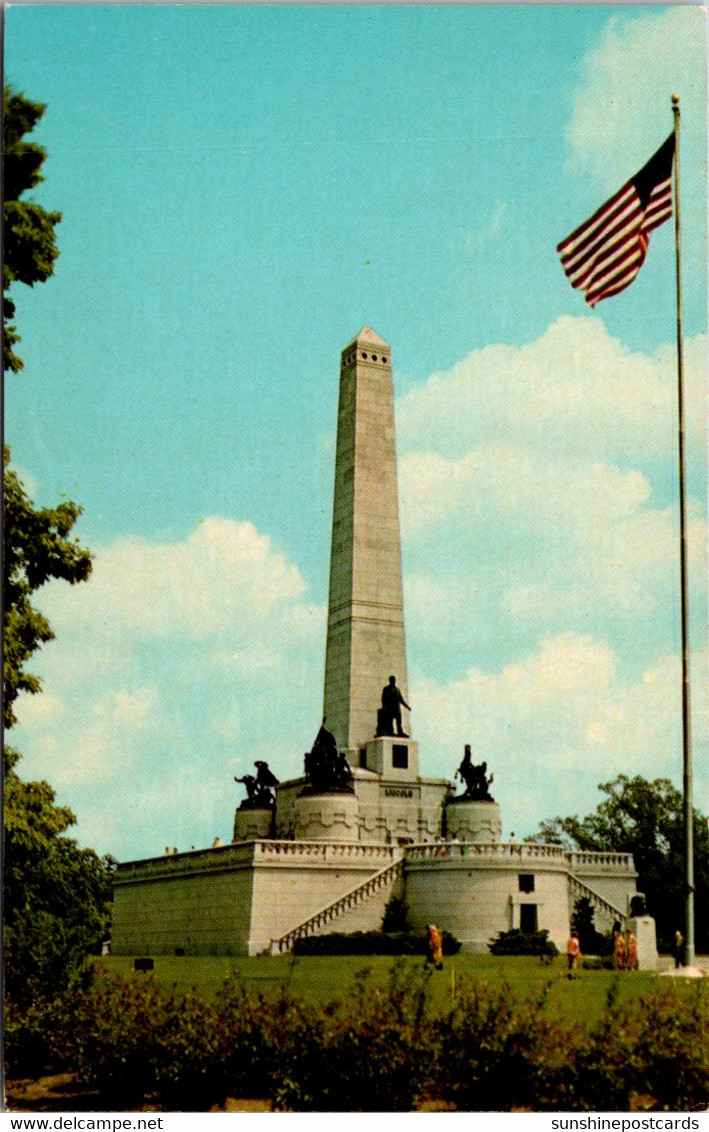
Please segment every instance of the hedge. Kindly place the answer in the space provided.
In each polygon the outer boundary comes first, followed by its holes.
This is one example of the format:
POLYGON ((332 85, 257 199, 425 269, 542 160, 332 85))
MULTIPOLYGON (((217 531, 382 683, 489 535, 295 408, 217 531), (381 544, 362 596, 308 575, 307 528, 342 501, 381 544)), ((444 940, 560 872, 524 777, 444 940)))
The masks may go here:
POLYGON ((358 976, 354 995, 344 1004, 315 1005, 292 995, 284 986, 274 999, 244 988, 235 978, 227 981, 214 1001, 203 1001, 194 994, 167 994, 149 980, 138 983, 100 976, 94 985, 5 1020, 9 1076, 35 1075, 42 1071, 69 1072, 97 1092, 96 1110, 123 1111, 149 1106, 161 1111, 207 1111, 231 1098, 266 1098, 277 1111, 364 1111, 402 1112, 439 1107, 461 1111, 687 1111, 707 1105, 709 1046, 706 1039, 707 987, 700 982, 679 992, 671 980, 634 1000, 620 1002, 615 979, 597 1023, 561 1019, 543 993, 533 1002, 508 985, 493 990, 484 983, 462 981, 450 1008, 434 1010, 429 1000, 430 970, 395 964, 384 989, 373 986, 364 971, 358 976))

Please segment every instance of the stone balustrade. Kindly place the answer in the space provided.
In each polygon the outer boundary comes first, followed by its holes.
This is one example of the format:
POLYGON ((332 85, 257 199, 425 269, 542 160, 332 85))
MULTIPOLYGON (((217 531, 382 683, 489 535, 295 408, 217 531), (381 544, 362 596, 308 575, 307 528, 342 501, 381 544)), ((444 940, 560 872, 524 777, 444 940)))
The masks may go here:
POLYGON ((624 875, 635 872, 632 854, 627 853, 571 851, 559 845, 533 842, 516 843, 448 841, 407 846, 405 850, 407 864, 418 864, 446 859, 471 858, 511 864, 555 863, 578 875, 586 873, 624 875))
POLYGON ((254 843, 256 863, 284 860, 290 864, 296 861, 332 864, 352 863, 383 864, 401 856, 403 850, 393 845, 346 842, 266 840, 254 843))
POLYGON ((569 851, 568 855, 571 871, 575 873, 591 870, 595 872, 635 872, 634 860, 632 854, 626 853, 582 851, 569 851))
POLYGON ((126 882, 139 876, 143 878, 154 878, 213 869, 221 869, 250 864, 253 859, 253 842, 245 842, 237 845, 231 844, 200 850, 166 854, 159 857, 136 860, 119 864, 116 876, 116 883, 126 882))
POLYGON ((276 864, 280 862, 324 865, 365 864, 375 869, 401 856, 402 850, 396 846, 380 844, 277 840, 258 840, 139 860, 119 864, 116 879, 117 884, 140 880, 157 879, 178 874, 219 871, 236 867, 247 867, 251 865, 276 864))
POLYGON ((438 862, 442 859, 484 859, 493 862, 503 862, 509 865, 513 863, 520 864, 544 861, 556 863, 563 867, 567 867, 568 853, 560 846, 536 843, 469 842, 457 841, 450 841, 406 846, 406 864, 418 864, 428 862, 438 862))
POLYGON ((591 874, 624 875, 635 872, 632 854, 602 852, 570 851, 559 845, 529 842, 516 843, 451 841, 426 843, 402 847, 372 843, 277 840, 271 839, 232 844, 119 864, 116 880, 118 884, 188 873, 216 871, 252 865, 302 864, 327 865, 365 864, 380 868, 404 855, 407 865, 423 865, 444 860, 465 859, 518 866, 544 864, 566 868, 578 877, 591 874))

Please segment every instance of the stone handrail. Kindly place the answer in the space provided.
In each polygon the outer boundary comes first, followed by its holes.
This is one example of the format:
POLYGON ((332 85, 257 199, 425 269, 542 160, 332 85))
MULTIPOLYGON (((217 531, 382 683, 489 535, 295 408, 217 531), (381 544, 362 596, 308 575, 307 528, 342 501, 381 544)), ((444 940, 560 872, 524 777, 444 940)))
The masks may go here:
POLYGON ((347 861, 364 862, 391 861, 398 848, 387 844, 339 843, 312 841, 273 840, 269 839, 227 844, 200 850, 194 850, 120 863, 118 867, 117 882, 128 881, 135 876, 154 879, 184 872, 192 872, 211 869, 220 870, 233 866, 283 858, 343 863, 347 861))
POLYGON ((599 912, 612 922, 616 920, 624 920, 626 913, 596 892, 576 876, 570 872, 569 877, 569 892, 571 897, 587 897, 599 912))
POLYGON ((568 854, 570 866, 574 872, 579 868, 609 869, 616 870, 620 868, 626 871, 635 871, 634 859, 632 853, 625 853, 571 850, 568 854))
POLYGON ((247 864, 253 860, 254 842, 245 842, 240 844, 231 843, 200 850, 194 850, 177 853, 164 854, 158 857, 134 860, 118 864, 116 880, 120 883, 121 879, 129 879, 132 874, 138 873, 142 876, 153 876, 172 875, 176 872, 188 872, 212 867, 220 869, 236 864, 247 864))
POLYGON ((406 846, 406 857, 408 863, 470 857, 484 857, 490 859, 521 863, 544 860, 555 861, 561 864, 566 863, 568 854, 561 846, 538 843, 517 843, 449 841, 406 846))
POLYGON ((393 882, 401 872, 403 865, 403 857, 399 857, 336 900, 327 905, 278 939, 271 941, 270 950, 271 954, 283 953, 290 950, 296 940, 312 934, 318 929, 331 922, 339 916, 375 894, 383 887, 393 882))
POLYGON ((294 858, 305 860, 314 860, 318 862, 341 863, 348 861, 364 862, 381 861, 391 862, 394 857, 401 850, 391 845, 354 842, 302 841, 279 840, 264 840, 255 842, 255 859, 268 860, 286 859, 290 862, 294 858))

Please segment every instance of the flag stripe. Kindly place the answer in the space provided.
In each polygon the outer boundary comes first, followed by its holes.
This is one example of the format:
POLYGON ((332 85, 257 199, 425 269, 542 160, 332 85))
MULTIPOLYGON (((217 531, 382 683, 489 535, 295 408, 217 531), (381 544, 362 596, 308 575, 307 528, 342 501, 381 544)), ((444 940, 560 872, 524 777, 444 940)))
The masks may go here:
POLYGON ((575 274, 578 267, 584 265, 591 260, 606 246, 618 237, 622 237, 623 233, 636 229, 638 218, 641 214, 639 203, 637 197, 625 203, 621 212, 615 211, 613 217, 609 219, 606 227, 584 242, 578 245, 572 254, 562 254, 562 259, 567 275, 575 274))
POLYGON ((584 225, 579 228, 556 248, 561 256, 568 256, 575 253, 589 242, 609 222, 613 222, 617 215, 621 214, 628 202, 638 197, 631 185, 629 185, 614 196, 584 225))
POLYGON ((594 307, 600 300, 620 292, 634 280, 646 258, 649 242, 649 233, 667 220, 672 214, 671 172, 674 153, 674 135, 670 136, 644 167, 589 218, 556 247, 563 269, 573 287, 584 292, 587 304, 594 307))
POLYGON ((599 291, 607 280, 632 270, 636 272, 644 258, 644 249, 636 241, 625 244, 619 254, 612 259, 605 259, 597 269, 593 271, 583 287, 589 296, 599 291))
POLYGON ((601 239, 595 241, 581 256, 577 257, 570 263, 565 264, 565 272, 575 286, 582 285, 584 279, 604 257, 614 254, 615 250, 630 240, 634 241, 637 237, 638 223, 641 216, 639 205, 636 201, 632 208, 622 217, 622 222, 606 231, 601 239))

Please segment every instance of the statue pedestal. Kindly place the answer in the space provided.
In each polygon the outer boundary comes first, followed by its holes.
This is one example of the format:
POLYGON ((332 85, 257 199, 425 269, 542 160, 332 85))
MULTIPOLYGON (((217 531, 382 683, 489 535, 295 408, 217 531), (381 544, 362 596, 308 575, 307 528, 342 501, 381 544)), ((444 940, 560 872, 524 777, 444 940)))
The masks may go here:
POLYGON ((366 743, 366 753, 364 767, 389 779, 416 780, 419 774, 418 759, 418 743, 408 737, 388 736, 378 736, 366 743))
POLYGON ((234 822, 233 842, 268 839, 272 837, 273 808, 240 807, 236 810, 234 822))
POLYGON ((314 840, 352 842, 359 842, 359 802, 354 792, 305 793, 296 799, 294 809, 294 840, 314 840))
POLYGON ((462 841, 479 842, 495 842, 501 839, 502 826, 499 804, 493 801, 464 800, 459 797, 447 801, 445 809, 446 835, 448 839, 455 837, 462 841))
POLYGON ((654 918, 646 915, 629 918, 626 922, 626 928, 634 932, 637 942, 638 970, 655 970, 657 966, 658 956, 656 938, 656 927, 654 918))

